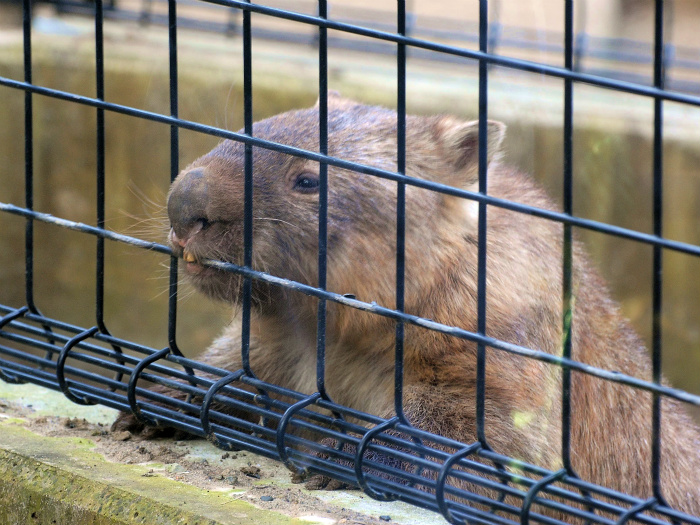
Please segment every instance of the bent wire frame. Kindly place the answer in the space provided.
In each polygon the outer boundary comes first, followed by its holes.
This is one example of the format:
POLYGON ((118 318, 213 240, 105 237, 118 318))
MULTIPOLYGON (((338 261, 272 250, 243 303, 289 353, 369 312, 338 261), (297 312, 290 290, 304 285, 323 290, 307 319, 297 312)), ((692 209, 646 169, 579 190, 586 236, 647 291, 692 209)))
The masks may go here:
POLYGON ((441 513, 451 523, 515 524, 533 522, 554 525, 562 522, 544 515, 538 509, 548 508, 571 520, 603 524, 624 523, 633 519, 644 524, 685 523, 700 525, 700 517, 685 515, 666 505, 659 484, 661 398, 667 397, 700 406, 700 397, 661 383, 661 348, 660 327, 663 249, 700 257, 700 247, 662 237, 662 114, 665 100, 700 106, 700 98, 665 89, 663 1, 656 1, 653 87, 602 77, 576 70, 573 0, 565 1, 564 67, 555 67, 492 54, 487 1, 480 1, 479 50, 448 46, 410 35, 405 1, 399 0, 395 33, 329 19, 326 0, 319 0, 316 16, 236 0, 210 0, 242 13, 244 80, 244 133, 237 133, 178 118, 177 4, 168 2, 170 57, 170 115, 163 115, 105 101, 102 38, 104 12, 101 1, 95 2, 96 94, 93 98, 35 85, 32 81, 31 0, 24 0, 24 81, 0 77, 0 85, 25 92, 25 205, 0 204, 0 212, 25 218, 26 305, 15 307, 0 304, 0 379, 10 383, 30 382, 61 391, 72 401, 83 404, 99 404, 134 413, 142 422, 169 426, 208 439, 223 449, 244 449, 279 460, 298 473, 311 472, 359 486, 377 500, 400 500, 441 513), (177 263, 167 246, 106 230, 104 214, 105 184, 105 110, 165 124, 171 127, 171 180, 178 176, 179 129, 188 129, 245 143, 245 253, 243 266, 211 260, 204 264, 244 276, 242 369, 234 373, 183 357, 176 343, 177 263), (553 212, 489 196, 486 191, 486 140, 480 140, 479 155, 480 188, 476 193, 406 176, 406 50, 423 49, 478 61, 480 137, 486 136, 489 66, 493 64, 564 79, 564 212, 553 212), (653 380, 648 381, 574 361, 571 355, 571 278, 573 226, 651 245, 654 251, 653 380), (654 222, 653 235, 573 216, 572 171, 573 87, 577 81, 654 99, 654 222), (561 357, 486 336, 486 225, 489 206, 501 207, 564 224, 563 289, 564 348, 561 357), (476 333, 403 312, 404 274, 405 196, 406 184, 479 202, 478 324, 476 333), (654 497, 644 500, 578 479, 570 460, 570 377, 572 370, 651 392, 654 400, 652 456, 654 497), (341 167, 397 182, 396 309, 365 302, 326 289, 327 166, 341 167), (397 172, 392 172, 328 156, 328 29, 365 36, 397 47, 397 172), (252 269, 252 147, 267 148, 320 162, 319 286, 309 286, 252 269), (252 14, 283 18, 318 29, 320 152, 310 152, 252 136, 252 14), (485 369, 486 350, 508 352, 561 367, 563 371, 562 469, 554 472, 497 453, 489 445, 484 433, 485 369), (403 336, 406 323, 477 343, 477 442, 462 443, 413 428, 402 413, 403 336), (33 99, 36 94, 96 108, 98 213, 94 227, 33 210, 33 99), (329 301, 383 316, 396 322, 395 373, 395 417, 387 420, 334 403, 325 391, 325 351, 326 305, 329 301), (308 396, 258 379, 249 365, 251 286, 254 279, 318 298, 317 392, 308 396), (151 348, 111 335, 103 316, 105 242, 125 243, 171 257, 168 338, 165 348, 151 348), (33 280, 34 222, 75 230, 96 239, 96 326, 82 328, 42 314, 36 304, 33 280), (171 388, 178 395, 168 395, 140 386, 145 382, 171 388), (244 418, 230 415, 226 408, 249 414, 244 418), (378 454, 396 461, 375 461, 378 454), (39 354, 23 350, 24 346, 40 350, 39 354), (464 490, 465 483, 481 490, 464 490))

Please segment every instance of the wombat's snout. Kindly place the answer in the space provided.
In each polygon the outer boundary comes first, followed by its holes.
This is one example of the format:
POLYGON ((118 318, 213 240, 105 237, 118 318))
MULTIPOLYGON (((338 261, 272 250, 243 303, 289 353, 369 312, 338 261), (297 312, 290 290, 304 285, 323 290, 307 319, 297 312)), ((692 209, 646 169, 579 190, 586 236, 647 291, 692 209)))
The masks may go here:
POLYGON ((209 202, 209 187, 205 168, 194 168, 178 177, 172 186, 168 199, 167 208, 171 226, 176 236, 180 239, 186 239, 208 222, 207 209, 209 202))

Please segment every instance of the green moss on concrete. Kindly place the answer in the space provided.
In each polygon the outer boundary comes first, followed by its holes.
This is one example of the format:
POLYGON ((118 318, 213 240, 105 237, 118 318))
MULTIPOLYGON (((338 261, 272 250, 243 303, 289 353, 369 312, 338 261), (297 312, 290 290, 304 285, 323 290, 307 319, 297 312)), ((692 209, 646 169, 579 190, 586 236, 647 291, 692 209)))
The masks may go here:
POLYGON ((14 423, 3 420, 0 424, 0 523, 47 525, 61 524, 86 525, 146 524, 151 525, 185 524, 190 525, 222 525, 293 524, 297 521, 275 512, 259 509, 248 503, 234 498, 231 492, 210 492, 159 476, 147 476, 150 466, 112 464, 91 450, 94 444, 91 440, 70 438, 50 438, 39 436, 14 423))

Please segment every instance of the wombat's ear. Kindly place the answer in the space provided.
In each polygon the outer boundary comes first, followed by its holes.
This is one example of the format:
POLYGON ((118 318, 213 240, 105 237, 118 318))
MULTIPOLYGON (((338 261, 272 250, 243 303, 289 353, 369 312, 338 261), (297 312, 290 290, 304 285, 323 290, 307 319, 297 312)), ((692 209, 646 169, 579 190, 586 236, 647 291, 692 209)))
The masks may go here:
MULTIPOLYGON (((478 168, 479 122, 475 121, 464 122, 451 117, 443 117, 437 121, 434 129, 439 143, 446 159, 454 166, 456 174, 460 174, 461 184, 470 183, 476 180, 478 168)), ((487 162, 489 163, 501 155, 501 144, 505 134, 506 125, 498 121, 488 120, 486 137, 487 143, 487 162)))

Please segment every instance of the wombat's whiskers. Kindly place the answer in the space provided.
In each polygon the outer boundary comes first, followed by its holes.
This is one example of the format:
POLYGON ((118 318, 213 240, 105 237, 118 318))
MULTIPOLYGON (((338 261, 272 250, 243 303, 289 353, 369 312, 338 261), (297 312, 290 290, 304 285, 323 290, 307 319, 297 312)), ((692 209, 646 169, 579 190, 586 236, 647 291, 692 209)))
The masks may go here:
POLYGON ((266 217, 254 217, 254 220, 264 221, 277 222, 283 223, 293 227, 296 228, 301 229, 301 227, 297 225, 287 221, 278 218, 266 217))

